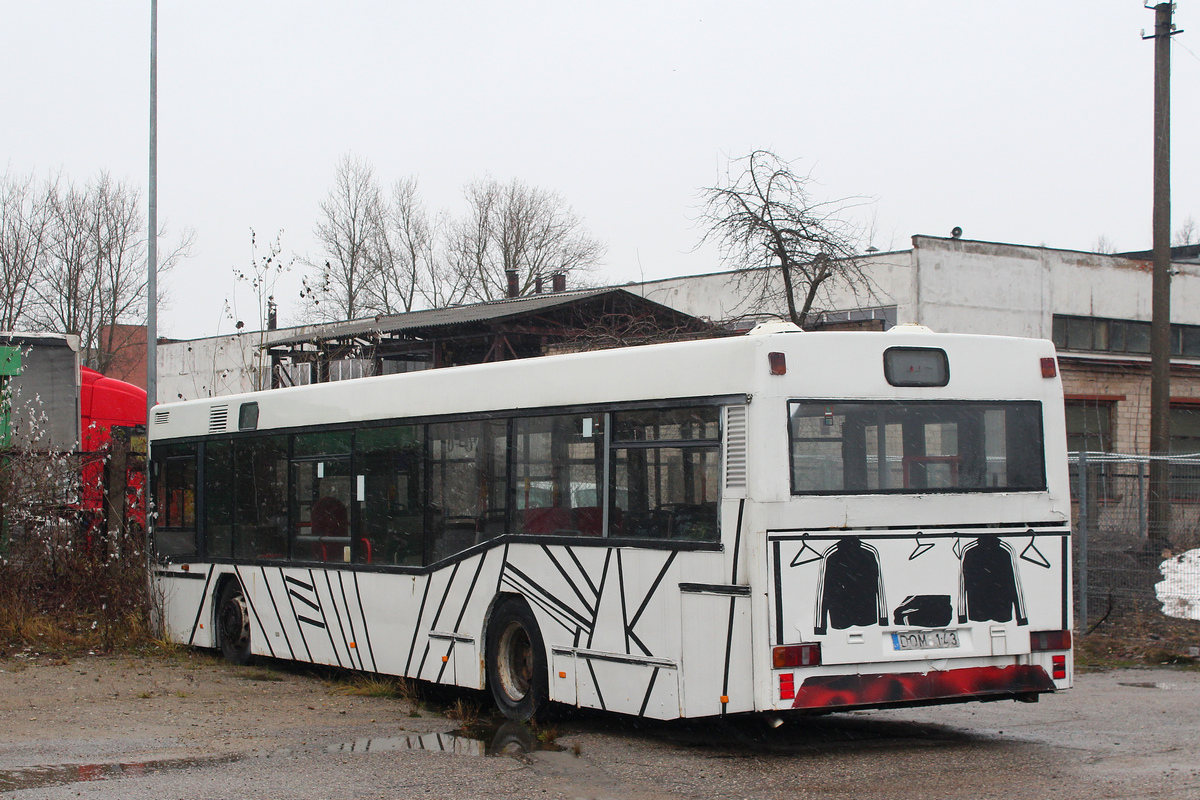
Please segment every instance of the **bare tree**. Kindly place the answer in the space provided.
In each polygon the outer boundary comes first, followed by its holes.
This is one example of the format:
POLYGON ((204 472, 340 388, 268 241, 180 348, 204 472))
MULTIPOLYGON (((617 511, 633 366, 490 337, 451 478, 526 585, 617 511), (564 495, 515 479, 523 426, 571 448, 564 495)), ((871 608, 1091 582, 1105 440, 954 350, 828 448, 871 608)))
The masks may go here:
POLYGON ((842 216, 851 205, 850 201, 814 202, 809 191, 811 176, 794 172, 791 163, 766 150, 758 150, 731 162, 742 170, 736 178, 729 175, 723 185, 702 189, 704 201, 701 220, 708 227, 700 242, 716 242, 725 263, 756 284, 760 302, 770 304, 780 300, 786 305, 788 319, 802 327, 813 318, 817 298, 831 299, 834 288, 848 289, 856 295, 874 296, 873 285, 857 258, 857 230, 842 216))
POLYGON ((385 314, 407 312, 421 306, 444 307, 470 301, 500 298, 508 294, 507 270, 519 274, 519 294, 532 293, 539 282, 557 274, 582 276, 596 267, 605 247, 587 233, 581 220, 559 195, 514 180, 504 185, 488 177, 465 186, 466 212, 456 220, 443 211, 433 224, 420 197, 415 177, 396 181, 389 200, 382 194, 369 163, 346 155, 337 166, 335 182, 321 208, 322 218, 314 231, 328 258, 322 264, 303 257, 298 261, 316 271, 305 277, 301 296, 309 302, 310 318, 333 321, 374 313, 385 314))
POLYGON ((47 245, 50 220, 49 208, 44 195, 37 192, 32 175, 23 177, 6 173, 0 179, 0 330, 14 330, 27 323, 28 306, 33 298, 32 285, 35 273, 44 258, 47 245))
POLYGON ((1107 235, 1099 235, 1093 245, 1093 252, 1101 254, 1112 255, 1116 254, 1117 250, 1115 243, 1106 236, 1107 235))
POLYGON ((430 308, 442 308, 462 304, 468 298, 469 274, 458 269, 459 262, 454 257, 454 246, 460 242, 455 236, 456 224, 446 210, 439 212, 431 231, 431 244, 429 260, 420 274, 418 289, 422 304, 430 308))
POLYGON ((312 280, 305 278, 306 296, 319 320, 348 320, 372 310, 371 295, 380 271, 380 258, 387 256, 386 217, 385 204, 372 167, 368 162, 346 153, 336 166, 334 183, 325 200, 320 203, 321 218, 313 233, 324 249, 325 259, 317 263, 305 258, 300 261, 318 272, 312 280))
POLYGON ((499 202, 493 181, 476 181, 464 187, 464 195, 467 202, 467 213, 449 222, 445 246, 448 273, 454 276, 458 286, 462 287, 464 300, 468 293, 467 287, 482 280, 490 270, 493 250, 492 238, 498 226, 494 219, 499 213, 497 209, 499 202))
POLYGON ((70 184, 65 188, 53 184, 47 186, 47 202, 52 214, 52 233, 47 258, 39 267, 34 287, 38 299, 34 313, 38 328, 79 335, 84 349, 95 343, 84 331, 95 331, 96 305, 91 301, 99 295, 99 271, 93 268, 100 254, 96 250, 97 238, 92 232, 96 215, 92 212, 93 198, 90 188, 80 189, 70 184))
POLYGON ((242 355, 242 372, 251 376, 251 384, 255 390, 271 387, 270 357, 266 349, 268 331, 275 326, 278 308, 275 297, 276 285, 284 273, 291 270, 295 257, 284 260, 282 243, 283 229, 279 230, 274 239, 267 244, 265 253, 260 251, 256 231, 251 227, 251 260, 248 268, 233 267, 236 284, 247 284, 254 296, 253 311, 256 318, 254 326, 249 330, 237 307, 237 290, 226 302, 226 313, 234 322, 235 338, 251 337, 255 342, 252 348, 238 348, 242 355))
MULTIPOLYGON (((48 183, 44 199, 49 214, 45 250, 34 271, 32 287, 36 297, 29 315, 36 328, 78 335, 86 365, 105 373, 120 349, 131 346, 115 326, 144 318, 146 307, 146 274, 144 225, 140 209, 140 191, 105 174, 81 187, 72 184, 48 183)), ((159 273, 165 273, 190 252, 192 236, 186 230, 177 245, 159 260, 159 273)))
POLYGON ((378 309, 383 313, 411 312, 422 299, 433 307, 453 304, 458 293, 444 278, 436 250, 437 234, 420 197, 416 177, 399 179, 393 186, 390 204, 386 208, 386 236, 382 238, 383 251, 378 260, 379 274, 374 286, 378 309))
POLYGON ((1188 216, 1176 231, 1173 238, 1173 246, 1179 247, 1200 244, 1200 231, 1193 216, 1188 216))
POLYGON ((582 221, 558 194, 514 180, 505 185, 489 178, 469 183, 464 192, 468 207, 466 215, 451 225, 447 245, 447 258, 451 272, 463 286, 465 299, 488 300, 506 296, 508 289, 506 271, 518 273, 518 294, 532 293, 539 281, 548 280, 555 274, 582 276, 595 269, 604 255, 605 247, 587 232, 582 221))

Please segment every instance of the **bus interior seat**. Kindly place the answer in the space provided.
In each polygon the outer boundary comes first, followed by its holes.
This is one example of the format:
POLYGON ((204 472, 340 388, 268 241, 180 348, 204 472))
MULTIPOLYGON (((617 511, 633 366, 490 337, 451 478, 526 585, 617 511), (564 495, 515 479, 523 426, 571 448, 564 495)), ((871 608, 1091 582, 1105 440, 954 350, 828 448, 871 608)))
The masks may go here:
POLYGON ((568 534, 577 533, 572 522, 570 509, 561 507, 542 507, 524 509, 523 533, 537 535, 568 534))
POLYGON ((602 536, 603 510, 600 506, 586 506, 574 509, 575 525, 581 534, 587 536, 602 536))

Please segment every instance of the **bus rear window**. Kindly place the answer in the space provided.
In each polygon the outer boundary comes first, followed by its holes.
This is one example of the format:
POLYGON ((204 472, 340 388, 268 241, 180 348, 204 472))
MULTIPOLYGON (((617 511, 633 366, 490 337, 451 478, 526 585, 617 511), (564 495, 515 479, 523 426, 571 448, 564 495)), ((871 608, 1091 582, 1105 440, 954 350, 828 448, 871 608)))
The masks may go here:
POLYGON ((790 401, 789 420, 792 494, 823 494, 965 492, 984 491, 1033 491, 1046 489, 1040 403, 1032 401, 1000 402, 956 401, 790 401))

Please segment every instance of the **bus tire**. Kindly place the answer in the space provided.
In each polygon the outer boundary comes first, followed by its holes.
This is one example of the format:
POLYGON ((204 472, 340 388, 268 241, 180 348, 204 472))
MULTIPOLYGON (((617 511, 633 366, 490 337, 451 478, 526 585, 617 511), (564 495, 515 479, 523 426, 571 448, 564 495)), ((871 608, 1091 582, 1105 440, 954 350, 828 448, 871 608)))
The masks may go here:
POLYGON ((235 665, 247 665, 251 660, 250 637, 250 622, 249 609, 240 583, 236 578, 226 582, 222 587, 217 602, 216 628, 218 643, 226 660, 235 665))
POLYGON ((510 597, 500 601, 494 609, 486 637, 486 656, 487 682, 497 706, 504 716, 514 721, 529 721, 543 710, 548 701, 548 673, 544 643, 534 616, 524 598, 510 597))

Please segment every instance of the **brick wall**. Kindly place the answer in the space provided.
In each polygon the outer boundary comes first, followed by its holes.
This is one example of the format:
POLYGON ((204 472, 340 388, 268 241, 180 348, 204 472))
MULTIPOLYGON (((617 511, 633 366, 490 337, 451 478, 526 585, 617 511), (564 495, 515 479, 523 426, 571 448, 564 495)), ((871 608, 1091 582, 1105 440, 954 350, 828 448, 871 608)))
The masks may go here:
MULTIPOLYGON (((1150 374, 1148 361, 1096 360, 1060 356, 1060 366, 1065 394, 1068 400, 1085 398, 1111 403, 1113 410, 1113 447, 1116 452, 1143 455, 1147 453, 1149 440, 1150 374)), ((1200 401, 1200 366, 1186 365, 1173 365, 1171 377, 1171 400, 1185 400, 1200 401)))

